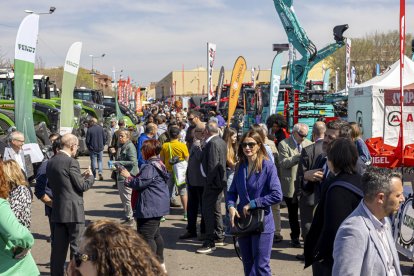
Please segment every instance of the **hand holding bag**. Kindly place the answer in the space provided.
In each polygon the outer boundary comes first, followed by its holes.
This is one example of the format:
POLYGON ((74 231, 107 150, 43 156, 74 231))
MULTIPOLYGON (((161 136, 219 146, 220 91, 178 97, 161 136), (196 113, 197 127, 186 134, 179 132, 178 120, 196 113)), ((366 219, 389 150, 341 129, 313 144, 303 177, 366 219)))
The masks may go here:
POLYGON ((243 236, 259 234, 264 231, 264 209, 259 208, 255 208, 250 210, 250 214, 246 217, 241 213, 239 218, 235 217, 234 227, 231 227, 230 234, 236 236, 243 236))
MULTIPOLYGON (((230 234, 236 236, 243 236, 259 234, 264 231, 264 216, 265 210, 262 208, 249 209, 250 216, 249 214, 246 218, 243 213, 239 213, 240 217, 239 219, 237 216, 234 218, 234 222, 235 226, 230 228, 230 234)), ((246 167, 244 171, 245 175, 245 186, 247 192, 247 185, 246 187, 247 177, 247 170, 246 167)), ((247 194, 248 199, 250 203, 250 200, 248 193, 247 194)), ((257 180, 256 183, 257 185, 257 180)))

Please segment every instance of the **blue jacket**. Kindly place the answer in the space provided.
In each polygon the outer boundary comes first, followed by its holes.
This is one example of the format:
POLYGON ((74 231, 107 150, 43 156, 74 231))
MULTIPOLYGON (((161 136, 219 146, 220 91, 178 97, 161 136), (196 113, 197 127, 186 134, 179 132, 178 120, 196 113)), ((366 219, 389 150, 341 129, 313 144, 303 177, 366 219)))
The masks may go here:
POLYGON ((135 207, 135 218, 150 218, 161 217, 169 214, 169 190, 167 184, 167 182, 170 176, 161 160, 158 158, 154 158, 147 160, 148 164, 143 164, 140 172, 138 176, 127 179, 124 184, 133 189, 138 191, 138 200, 135 207))
POLYGON ((138 139, 136 147, 137 151, 138 167, 140 169, 142 165, 146 163, 146 162, 143 157, 141 151, 142 146, 145 141, 151 139, 151 138, 146 135, 148 134, 142 133, 138 139))
POLYGON ((275 231, 275 227, 271 207, 273 205, 281 202, 282 198, 282 194, 281 187, 276 168, 274 163, 269 160, 264 160, 262 166, 262 171, 258 173, 254 173, 246 180, 247 164, 244 163, 240 164, 234 175, 233 181, 227 194, 228 198, 226 204, 236 206, 237 199, 239 199, 239 203, 237 206, 237 210, 241 215, 243 207, 250 202, 252 207, 265 208, 264 233, 272 233, 275 231))
POLYGON ((359 157, 366 165, 369 165, 371 162, 371 156, 368 148, 364 141, 360 138, 355 141, 355 145, 356 145, 358 151, 359 157))
MULTIPOLYGON (((52 191, 48 185, 48 180, 46 175, 46 171, 48 160, 45 160, 38 169, 36 177, 36 182, 35 189, 34 193, 38 199, 41 199, 45 194, 49 196, 53 200, 53 196, 52 191)), ((50 217, 52 210, 52 208, 46 205, 45 206, 45 214, 50 217)))
POLYGON ((106 143, 106 136, 103 128, 99 125, 96 124, 88 128, 86 135, 86 143, 87 147, 90 152, 98 153, 104 150, 104 147, 106 143))

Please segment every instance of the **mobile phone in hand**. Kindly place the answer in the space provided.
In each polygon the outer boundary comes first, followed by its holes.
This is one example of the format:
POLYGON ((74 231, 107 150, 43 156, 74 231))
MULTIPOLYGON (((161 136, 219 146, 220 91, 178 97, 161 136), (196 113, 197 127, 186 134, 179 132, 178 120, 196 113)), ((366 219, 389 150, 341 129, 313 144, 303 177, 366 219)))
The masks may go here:
POLYGON ((118 171, 121 171, 125 169, 125 167, 123 165, 119 164, 116 163, 115 166, 118 171))

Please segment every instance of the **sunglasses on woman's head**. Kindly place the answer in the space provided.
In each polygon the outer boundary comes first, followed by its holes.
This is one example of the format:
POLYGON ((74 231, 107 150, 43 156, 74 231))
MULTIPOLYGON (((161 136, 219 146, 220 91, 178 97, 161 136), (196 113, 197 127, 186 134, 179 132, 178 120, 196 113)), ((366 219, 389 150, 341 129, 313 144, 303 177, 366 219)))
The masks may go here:
POLYGON ((243 148, 248 148, 246 147, 252 148, 256 145, 258 144, 254 142, 249 142, 247 143, 243 143, 241 144, 243 148))
POLYGON ((84 254, 77 252, 75 252, 73 256, 75 261, 76 267, 78 267, 79 268, 82 262, 91 261, 95 261, 96 259, 95 257, 87 255, 88 254, 84 254))

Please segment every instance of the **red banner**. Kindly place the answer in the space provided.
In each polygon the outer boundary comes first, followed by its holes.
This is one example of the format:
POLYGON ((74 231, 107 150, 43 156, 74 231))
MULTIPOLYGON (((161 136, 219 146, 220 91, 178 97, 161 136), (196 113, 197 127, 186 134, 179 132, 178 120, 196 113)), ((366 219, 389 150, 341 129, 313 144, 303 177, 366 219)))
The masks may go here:
POLYGON ((131 84, 130 77, 128 77, 127 82, 126 92, 126 96, 125 105, 129 107, 130 99, 131 99, 132 89, 131 84))
POLYGON ((123 103, 123 89, 122 80, 119 80, 118 83, 118 102, 123 103))

